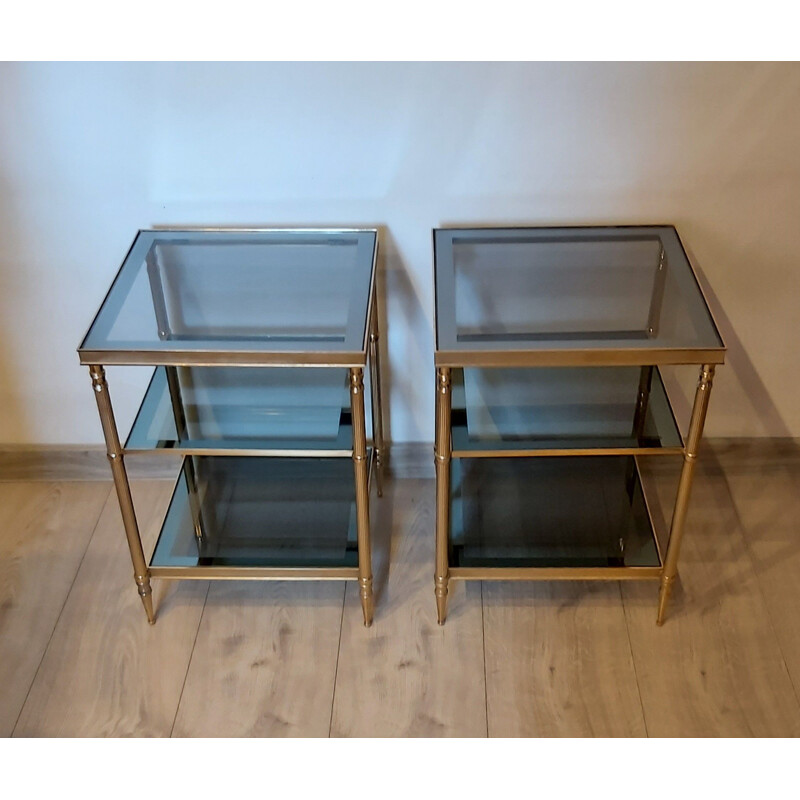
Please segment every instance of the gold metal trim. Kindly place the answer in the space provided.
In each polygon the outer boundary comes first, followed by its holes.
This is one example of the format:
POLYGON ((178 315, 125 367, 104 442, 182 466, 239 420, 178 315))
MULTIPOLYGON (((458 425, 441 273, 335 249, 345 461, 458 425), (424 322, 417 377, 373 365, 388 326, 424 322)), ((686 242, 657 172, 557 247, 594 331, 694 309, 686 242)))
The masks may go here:
POLYGON ((436 350, 434 361, 436 367, 527 367, 550 366, 624 366, 706 364, 724 364, 725 351, 716 349, 666 349, 644 348, 578 349, 571 348, 547 350, 462 350, 456 351, 436 350))
POLYGON ((78 350, 80 364, 87 365, 101 363, 105 365, 162 366, 210 366, 255 367, 280 366, 293 367, 339 367, 343 368, 364 367, 366 363, 366 349, 360 352, 290 351, 279 352, 247 351, 180 351, 169 353, 157 350, 113 351, 78 350))
POLYGON ((451 567, 449 573, 450 579, 465 580, 648 580, 659 579, 662 574, 662 567, 451 567))
POLYGON ((359 576, 358 567, 233 567, 211 566, 181 567, 151 566, 149 568, 151 576, 159 578, 210 580, 319 580, 323 579, 346 580, 356 580, 359 576))
POLYGON ((150 449, 126 448, 122 451, 126 455, 153 455, 164 458, 189 455, 202 456, 271 457, 302 458, 351 458, 353 451, 340 449, 333 450, 315 449, 265 449, 249 448, 245 449, 227 448, 206 448, 177 447, 173 448, 154 448, 150 449))
POLYGON ((182 225, 177 227, 171 226, 155 226, 151 228, 138 229, 137 233, 179 233, 184 232, 191 233, 204 232, 235 233, 239 232, 246 233, 314 233, 335 235, 341 233, 374 233, 378 236, 379 230, 375 227, 286 227, 280 226, 276 227, 266 226, 247 227, 235 226, 202 226, 182 225))
POLYGON ((498 450, 452 450, 452 458, 473 458, 496 457, 506 458, 519 457, 550 457, 632 455, 663 456, 668 455, 675 456, 683 453, 683 447, 676 447, 652 448, 586 448, 568 449, 564 448, 552 449, 498 450))

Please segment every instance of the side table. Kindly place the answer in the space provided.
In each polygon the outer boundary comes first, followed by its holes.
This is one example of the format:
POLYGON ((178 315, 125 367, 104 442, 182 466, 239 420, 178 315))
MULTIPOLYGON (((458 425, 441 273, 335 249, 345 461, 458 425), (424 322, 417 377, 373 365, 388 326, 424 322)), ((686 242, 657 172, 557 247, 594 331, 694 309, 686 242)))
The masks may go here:
POLYGON ((437 484, 435 594, 440 625, 445 621, 449 579, 596 580, 653 579, 660 582, 657 622, 662 625, 678 561, 695 466, 716 365, 724 362, 725 347, 678 235, 673 226, 445 229, 434 230, 436 377, 435 463, 437 484), (640 473, 641 458, 681 455, 683 462, 668 541, 658 542, 640 473), (681 436, 661 374, 661 366, 699 364, 700 374, 686 439, 681 436))
POLYGON ((195 579, 358 579, 365 625, 373 621, 369 496, 372 471, 382 495, 384 452, 380 386, 378 306, 375 289, 378 237, 372 229, 201 229, 139 231, 79 350, 80 362, 89 368, 137 584, 149 623, 155 623, 150 577, 195 579), (145 558, 125 465, 126 458, 140 453, 181 455, 181 467, 152 558, 145 558), (108 365, 149 365, 155 369, 125 445, 119 437, 104 370, 108 365), (368 442, 363 373, 370 366, 372 441, 368 442))

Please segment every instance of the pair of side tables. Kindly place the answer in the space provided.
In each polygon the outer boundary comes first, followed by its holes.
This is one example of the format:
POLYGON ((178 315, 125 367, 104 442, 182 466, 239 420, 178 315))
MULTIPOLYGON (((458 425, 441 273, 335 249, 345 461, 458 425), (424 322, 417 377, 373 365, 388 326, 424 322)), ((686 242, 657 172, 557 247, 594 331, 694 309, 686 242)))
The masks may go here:
MULTIPOLYGON (((365 625, 373 621, 369 501, 372 479, 380 498, 386 454, 383 436, 376 281, 378 232, 370 229, 206 229, 139 231, 78 352, 89 368, 139 592, 150 624, 155 621, 150 579, 358 579, 365 625), (125 465, 126 457, 144 453, 181 455, 181 465, 156 546, 148 562, 144 553, 125 465), (124 446, 118 432, 103 368, 108 365, 154 366, 155 370, 124 446)), ((450 579, 659 579, 658 623, 662 623, 677 564, 695 464, 716 363, 723 363, 725 348, 676 231, 672 226, 442 229, 434 230, 436 414, 435 432, 436 510, 435 594, 439 624, 444 621, 450 579), (683 464, 668 541, 658 541, 639 470, 642 456, 683 455, 683 464), (702 366, 687 435, 681 437, 659 367, 678 363, 702 366)))

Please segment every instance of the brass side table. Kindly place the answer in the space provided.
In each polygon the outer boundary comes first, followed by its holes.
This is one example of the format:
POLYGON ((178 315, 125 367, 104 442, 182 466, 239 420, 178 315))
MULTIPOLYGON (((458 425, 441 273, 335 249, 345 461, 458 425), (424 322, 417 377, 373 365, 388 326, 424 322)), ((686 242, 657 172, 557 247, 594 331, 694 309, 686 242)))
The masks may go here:
POLYGON ((435 592, 439 623, 445 622, 448 585, 450 579, 601 579, 659 579, 658 624, 662 624, 677 565, 694 471, 716 365, 724 362, 725 347, 675 228, 670 226, 444 229, 434 230, 436 411, 435 458, 437 488, 435 592), (667 542, 658 542, 640 475, 640 461, 647 456, 682 456, 683 464, 667 542), (686 439, 680 434, 661 375, 662 365, 700 364, 700 375, 686 439))
POLYGON ((373 602, 369 516, 370 481, 374 469, 379 497, 382 492, 383 446, 378 339, 378 312, 375 285, 378 239, 376 230, 258 229, 140 230, 78 351, 81 363, 89 366, 137 585, 150 624, 155 621, 150 582, 151 577, 198 579, 358 579, 365 625, 373 621, 373 602), (141 453, 181 455, 181 466, 159 538, 149 561, 145 558, 125 465, 126 458, 141 453), (126 442, 121 445, 103 367, 110 365, 144 365, 156 368, 126 442), (368 443, 363 372, 370 365, 372 441, 368 443))

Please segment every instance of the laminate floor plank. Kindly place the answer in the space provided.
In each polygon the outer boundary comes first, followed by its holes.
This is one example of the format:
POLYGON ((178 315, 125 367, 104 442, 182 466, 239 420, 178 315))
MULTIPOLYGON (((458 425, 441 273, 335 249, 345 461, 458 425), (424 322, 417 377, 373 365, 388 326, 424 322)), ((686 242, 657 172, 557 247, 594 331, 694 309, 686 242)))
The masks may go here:
MULTIPOLYGON (((152 581, 157 624, 149 626, 133 580, 132 569, 115 492, 109 495, 13 734, 17 736, 167 736, 171 731, 208 588, 205 582, 180 582, 152 581)), ((152 548, 172 491, 172 481, 143 481, 132 486, 146 553, 152 548)))
POLYGON ((43 482, 0 483, 0 736, 11 735, 102 510, 111 490, 111 482, 91 483, 43 482))
POLYGON ((327 737, 329 732, 345 587, 343 582, 224 582, 212 583, 206 604, 173 732, 173 736, 274 736, 327 737))
POLYGON ((480 583, 451 582, 446 625, 437 625, 434 591, 434 483, 429 480, 393 480, 387 484, 383 499, 372 498, 372 525, 375 541, 374 561, 376 600, 374 625, 364 628, 357 585, 351 582, 347 586, 331 730, 333 736, 465 736, 478 737, 486 735, 485 691, 480 583), (387 578, 387 555, 391 565, 387 578))
POLYGON ((749 457, 746 451, 741 457, 722 455, 720 461, 741 526, 761 592, 770 614, 770 618, 797 695, 800 690, 800 616, 797 612, 800 607, 800 512, 800 459, 790 459, 749 457))
POLYGON ((485 623, 488 729, 490 737, 586 736, 645 736, 646 732, 619 588, 616 583, 564 582, 487 581, 482 585, 485 623))
MULTIPOLYGON (((383 500, 372 497, 376 610, 374 627, 364 629, 356 583, 254 583, 153 582, 158 623, 149 627, 137 594, 116 498, 109 482, 6 481, 0 485, 0 734, 21 736, 236 735, 447 736, 524 735, 800 736, 800 625, 794 612, 799 600, 800 540, 796 520, 800 514, 800 458, 759 459, 736 450, 702 453, 688 519, 679 580, 664 627, 656 627, 657 584, 452 582, 447 625, 437 626, 433 593, 434 481, 389 480, 383 500)), ((152 546, 170 495, 171 481, 133 482, 147 552, 152 546)), ((654 459, 647 484, 657 517, 672 507, 678 463, 654 459)))
MULTIPOLYGON (((673 593, 664 627, 655 626, 657 590, 653 585, 623 584, 624 605, 648 731, 651 736, 800 736, 800 709, 744 540, 743 529, 724 475, 708 460, 704 466, 702 453, 687 518, 679 569, 680 579, 673 593)), ((664 464, 652 471, 648 484, 656 489, 655 514, 663 527, 674 500, 679 464, 668 472, 664 464)))

